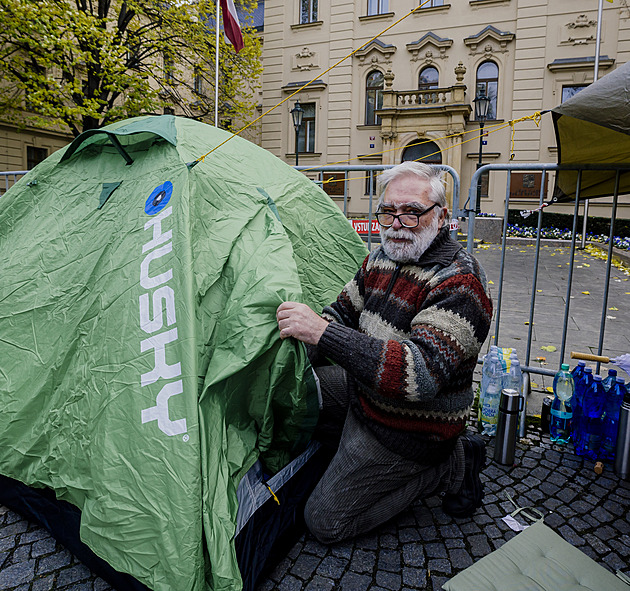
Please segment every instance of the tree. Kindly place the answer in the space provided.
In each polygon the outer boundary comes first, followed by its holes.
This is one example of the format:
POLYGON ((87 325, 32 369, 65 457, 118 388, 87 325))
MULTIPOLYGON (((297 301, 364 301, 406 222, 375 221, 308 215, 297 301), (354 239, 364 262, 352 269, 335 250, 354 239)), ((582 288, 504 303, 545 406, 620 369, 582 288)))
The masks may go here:
MULTIPOLYGON (((44 127, 66 126, 75 136, 88 129, 97 128, 117 120, 148 113, 161 113, 165 108, 177 106, 188 116, 201 119, 214 114, 215 92, 215 28, 216 8, 214 0, 0 0, 0 114, 5 120, 34 123, 44 127)), ((260 62, 260 42, 252 28, 243 30, 245 47, 237 54, 220 34, 219 118, 250 118, 254 110, 254 87, 262 70, 260 62)), ((254 0, 243 0, 238 6, 245 12, 253 10, 254 0)))

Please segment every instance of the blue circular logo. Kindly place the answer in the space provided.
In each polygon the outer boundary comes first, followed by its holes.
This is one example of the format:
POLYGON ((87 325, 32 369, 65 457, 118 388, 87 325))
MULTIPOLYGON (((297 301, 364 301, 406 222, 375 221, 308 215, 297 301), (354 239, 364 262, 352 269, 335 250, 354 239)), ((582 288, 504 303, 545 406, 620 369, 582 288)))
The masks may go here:
POLYGON ((169 202, 173 191, 173 184, 169 181, 167 181, 155 188, 145 203, 145 213, 152 216, 160 212, 169 202))

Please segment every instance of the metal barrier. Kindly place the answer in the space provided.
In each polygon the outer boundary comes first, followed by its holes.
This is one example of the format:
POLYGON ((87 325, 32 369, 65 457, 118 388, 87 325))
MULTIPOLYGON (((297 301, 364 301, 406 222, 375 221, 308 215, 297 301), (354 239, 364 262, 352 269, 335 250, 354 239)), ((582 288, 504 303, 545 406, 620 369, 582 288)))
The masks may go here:
MULTIPOLYGON (((311 166, 295 166, 294 168, 303 172, 314 172, 318 174, 318 179, 315 181, 323 185, 323 175, 327 173, 344 172, 344 179, 343 212, 346 217, 348 216, 348 181, 353 180, 358 180, 369 179, 368 231, 367 244, 369 250, 372 246, 372 230, 374 187, 374 174, 393 167, 393 165, 341 165, 336 166, 313 167, 311 166), (366 177, 348 178, 348 172, 362 172, 366 173, 366 177)), ((450 175, 453 183, 452 201, 455 205, 459 203, 460 187, 460 181, 458 173, 452 167, 445 165, 434 165, 438 168, 444 171, 450 175)), ((451 212, 454 220, 461 214, 458 206, 455 212, 451 212)), ((456 229, 450 232, 456 236, 456 229)))
MULTIPOLYGON (((480 167, 474 174, 471 180, 467 204, 471 205, 463 212, 468 218, 468 235, 467 250, 472 254, 474 247, 474 230, 476 205, 478 193, 478 182, 484 172, 499 171, 507 171, 505 206, 501 250, 501 262, 497 301, 495 303, 495 326, 494 343, 498 345, 499 341, 500 323, 503 289, 504 268, 510 198, 510 187, 511 173, 515 171, 542 172, 539 207, 543 205, 545 198, 545 187, 547 175, 550 171, 567 170, 577 170, 576 198, 574 205, 573 225, 571 243, 571 252, 564 311, 560 358, 560 364, 564 363, 568 326, 570 302, 574 265, 581 179, 583 171, 594 170, 615 171, 616 177, 610 226, 606 274, 599 334, 598 355, 602 354, 604 339, 613 250, 614 225, 619 195, 619 181, 621 173, 630 171, 630 165, 625 164, 613 165, 573 165, 513 163, 509 164, 491 164, 480 167)), ((530 362, 538 271, 541 240, 540 234, 543 213, 541 208, 538 212, 536 246, 533 279, 531 294, 525 364, 521 368, 523 372, 523 391, 526 403, 530 390, 530 374, 554 376, 557 370, 549 370, 531 366, 530 362)), ((526 413, 522 413, 519 431, 522 438, 525 434, 525 425, 526 413)), ((600 363, 597 363, 596 372, 600 372, 600 363)))
POLYGON ((0 172, 0 197, 9 190, 10 187, 20 178, 25 175, 29 171, 12 171, 8 172, 0 172))

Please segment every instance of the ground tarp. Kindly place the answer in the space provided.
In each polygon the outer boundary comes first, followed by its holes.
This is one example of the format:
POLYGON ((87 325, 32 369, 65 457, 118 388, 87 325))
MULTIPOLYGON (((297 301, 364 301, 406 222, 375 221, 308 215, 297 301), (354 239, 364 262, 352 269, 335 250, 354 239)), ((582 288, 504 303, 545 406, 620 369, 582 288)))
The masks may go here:
POLYGON ((333 300, 366 256, 366 248, 332 201, 306 177, 249 142, 235 137, 195 166, 194 161, 228 138, 228 133, 191 120, 165 116, 132 119, 80 137, 36 167, 0 198, 0 473, 34 487, 46 487, 81 510, 81 538, 100 558, 155 590, 235 590, 241 585, 233 545, 237 482, 259 456, 272 473, 303 449, 318 413, 305 350, 292 340, 279 341, 275 308, 285 299, 302 300, 317 309, 333 300))
MULTIPOLYGON (((603 165, 620 164, 630 165, 630 62, 601 78, 552 110, 558 149, 558 163, 562 165, 589 164, 603 165)), ((584 170, 581 177, 579 199, 586 199, 614 195, 616 172, 609 170, 584 170)), ((577 170, 560 170, 556 177, 554 201, 575 200, 578 175, 577 170)), ((630 176, 627 172, 620 175, 619 194, 630 193, 630 176)))

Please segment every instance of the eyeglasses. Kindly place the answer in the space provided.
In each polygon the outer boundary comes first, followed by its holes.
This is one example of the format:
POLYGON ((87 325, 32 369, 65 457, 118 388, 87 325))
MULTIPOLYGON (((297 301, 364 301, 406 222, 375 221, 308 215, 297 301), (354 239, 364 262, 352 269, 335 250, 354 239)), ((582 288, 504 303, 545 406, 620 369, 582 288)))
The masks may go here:
POLYGON ((377 212, 375 216, 377 220, 382 227, 389 228, 394 224, 394 220, 397 218, 402 226, 408 228, 416 228, 419 224, 420 218, 439 205, 435 203, 420 213, 409 213, 395 214, 387 212, 377 212))

